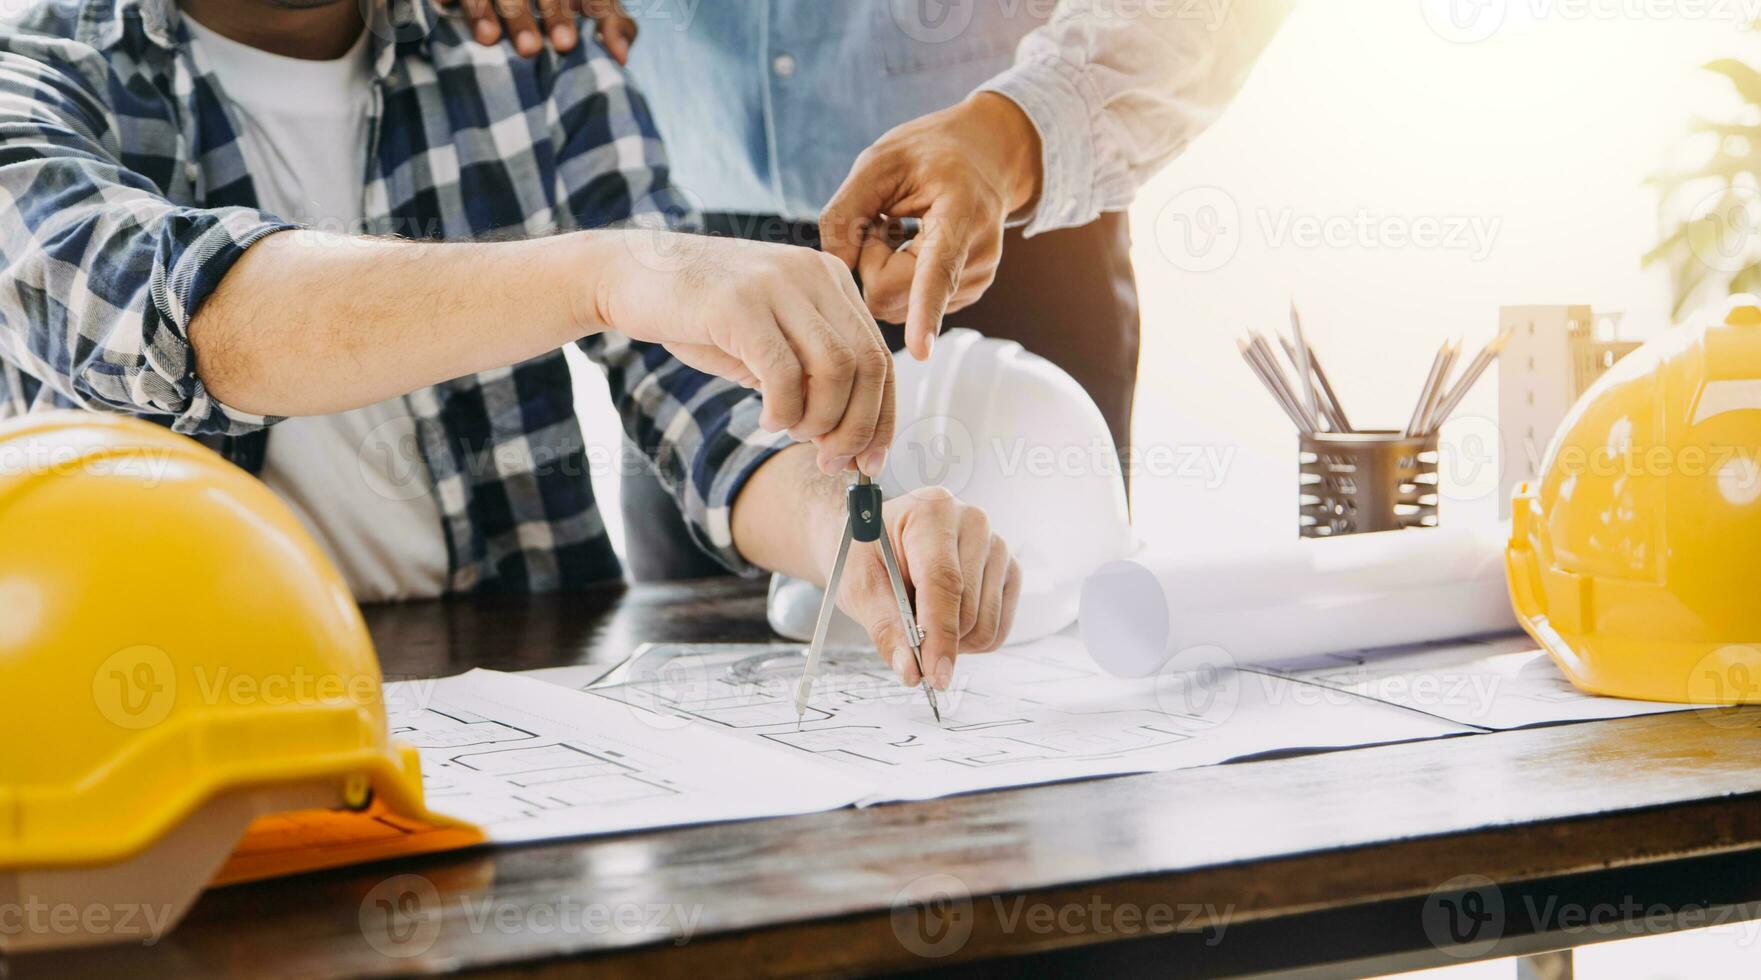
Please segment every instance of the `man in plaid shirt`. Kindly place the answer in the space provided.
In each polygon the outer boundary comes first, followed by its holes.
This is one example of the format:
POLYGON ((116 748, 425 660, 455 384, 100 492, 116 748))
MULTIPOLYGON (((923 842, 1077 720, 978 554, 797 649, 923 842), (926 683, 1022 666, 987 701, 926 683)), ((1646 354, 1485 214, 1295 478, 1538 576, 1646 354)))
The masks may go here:
MULTIPOLYGON (((363 600, 470 591, 554 591, 619 577, 619 567, 594 501, 563 348, 572 342, 604 369, 629 436, 651 456, 703 545, 739 573, 768 568, 823 582, 843 521, 842 487, 848 470, 878 473, 893 429, 891 359, 844 266, 807 250, 679 235, 663 229, 684 210, 668 188, 665 161, 645 104, 598 45, 528 61, 473 42, 459 22, 437 16, 423 0, 182 0, 45 0, 0 33, 0 417, 60 407, 136 415, 194 436, 269 483, 313 529, 363 600), (381 446, 411 446, 418 477, 398 479, 381 446)), ((945 688, 958 652, 994 648, 1007 633, 1020 573, 979 512, 937 491, 888 502, 886 519, 917 594, 928 679, 945 688)), ((917 682, 880 561, 864 548, 847 571, 840 598, 909 685, 917 682)))

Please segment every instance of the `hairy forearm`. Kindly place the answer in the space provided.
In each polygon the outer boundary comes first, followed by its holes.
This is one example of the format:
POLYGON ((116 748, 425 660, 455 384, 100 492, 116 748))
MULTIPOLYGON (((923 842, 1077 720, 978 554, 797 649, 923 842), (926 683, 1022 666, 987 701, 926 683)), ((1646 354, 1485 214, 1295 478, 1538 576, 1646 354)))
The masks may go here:
POLYGON ((313 415, 354 409, 445 380, 522 361, 601 329, 593 277, 614 275, 605 233, 586 233, 520 242, 473 244, 413 243, 294 231, 269 236, 251 247, 192 319, 189 332, 199 374, 213 396, 238 410, 269 416, 313 415))
POLYGON ((819 553, 830 541, 834 545, 844 517, 846 478, 825 476, 818 468, 813 446, 797 445, 777 454, 752 474, 734 504, 731 523, 735 546, 748 561, 770 570, 823 585, 834 555, 819 553))

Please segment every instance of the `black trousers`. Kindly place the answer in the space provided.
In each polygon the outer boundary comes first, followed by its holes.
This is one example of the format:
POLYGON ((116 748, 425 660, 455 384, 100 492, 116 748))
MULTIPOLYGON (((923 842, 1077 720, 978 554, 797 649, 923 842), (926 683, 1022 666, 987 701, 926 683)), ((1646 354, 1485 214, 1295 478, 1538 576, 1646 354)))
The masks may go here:
MULTIPOLYGON (((968 328, 992 337, 1013 340, 1064 369, 1090 394, 1105 418, 1123 460, 1128 458, 1131 414, 1138 366, 1140 324, 1137 292, 1130 262, 1129 224, 1125 213, 1108 213, 1090 225, 1026 238, 1008 231, 996 280, 979 303, 945 318, 945 328, 968 328)), ((625 520, 628 570, 635 581, 660 581, 717 576, 725 570, 691 541, 676 503, 650 472, 622 476, 622 511, 625 520)), ((817 227, 768 216, 716 214, 705 218, 711 234, 818 247, 817 227)), ((894 350, 903 349, 903 328, 883 323, 883 332, 894 350)))

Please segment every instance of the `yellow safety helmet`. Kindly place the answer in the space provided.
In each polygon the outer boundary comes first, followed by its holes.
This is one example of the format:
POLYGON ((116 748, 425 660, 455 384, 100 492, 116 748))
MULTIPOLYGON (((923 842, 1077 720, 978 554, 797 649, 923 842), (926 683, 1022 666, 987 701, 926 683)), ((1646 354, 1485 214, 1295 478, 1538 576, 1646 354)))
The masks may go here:
POLYGON ((445 824, 424 808, 417 755, 389 738, 379 669, 364 623, 342 579, 289 510, 260 482, 193 441, 139 420, 65 411, 0 422, 0 907, 16 913, 0 922, 0 951, 143 937, 116 929, 126 910, 107 909, 108 928, 54 928, 52 909, 139 906, 175 919, 221 868, 252 822, 265 814, 367 808, 418 824, 445 824), (37 928, 21 918, 32 909, 47 910, 37 928))
POLYGON ((1513 520, 1507 556, 1510 589, 1518 618, 1577 686, 1592 693, 1667 702, 1728 704, 1761 702, 1761 301, 1742 295, 1731 300, 1719 321, 1672 328, 1619 361, 1576 402, 1547 451, 1538 485, 1524 484, 1513 493, 1513 520))

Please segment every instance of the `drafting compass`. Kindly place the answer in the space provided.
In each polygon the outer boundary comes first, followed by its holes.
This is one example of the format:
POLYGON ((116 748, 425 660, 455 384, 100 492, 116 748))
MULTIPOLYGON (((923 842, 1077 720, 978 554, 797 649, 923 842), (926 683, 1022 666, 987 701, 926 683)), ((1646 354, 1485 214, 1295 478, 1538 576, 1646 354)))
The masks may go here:
POLYGON ((819 671, 840 582, 853 541, 878 544, 886 571, 895 596, 906 639, 921 679, 921 684, 937 723, 942 723, 936 695, 923 669, 921 646, 925 633, 916 621, 890 538, 883 525, 881 488, 865 475, 859 475, 846 491, 848 513, 843 533, 828 579, 808 651, 806 665, 797 686, 794 701, 799 723, 805 713, 815 677, 819 671))

